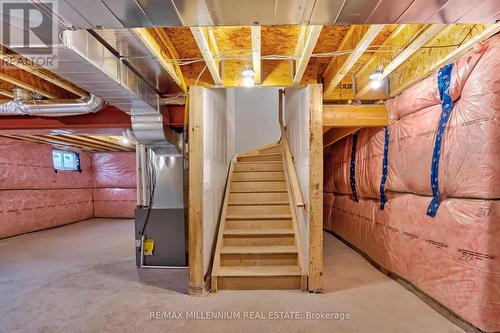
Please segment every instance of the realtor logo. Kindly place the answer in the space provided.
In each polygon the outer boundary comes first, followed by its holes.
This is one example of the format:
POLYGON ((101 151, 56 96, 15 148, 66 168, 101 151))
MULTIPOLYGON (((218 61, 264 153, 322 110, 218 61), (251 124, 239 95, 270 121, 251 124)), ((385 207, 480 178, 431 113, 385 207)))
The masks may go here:
MULTIPOLYGON (((58 34, 58 26, 53 20, 52 16, 55 11, 55 3, 51 1, 37 1, 36 4, 25 0, 14 0, 4 1, 0 0, 1 5, 2 29, 1 36, 3 45, 17 52, 26 57, 29 62, 46 67, 54 67, 55 54, 53 45, 57 42, 58 34)), ((6 59, 2 59, 4 63, 6 59)))

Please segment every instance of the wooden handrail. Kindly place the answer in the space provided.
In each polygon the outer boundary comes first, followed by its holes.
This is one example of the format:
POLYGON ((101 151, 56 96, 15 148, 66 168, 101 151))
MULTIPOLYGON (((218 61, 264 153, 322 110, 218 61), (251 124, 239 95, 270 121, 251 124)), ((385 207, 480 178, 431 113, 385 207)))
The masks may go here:
POLYGON ((286 129, 283 123, 283 117, 282 113, 283 107, 283 90, 279 90, 279 122, 282 136, 280 141, 284 149, 285 158, 286 162, 286 167, 288 171, 290 178, 291 187, 293 192, 293 197, 297 206, 301 207, 305 206, 305 204, 299 182, 298 177, 293 159, 293 157, 287 138, 286 133, 286 129))
POLYGON ((218 272, 220 268, 220 254, 223 244, 223 235, 230 194, 230 189, 233 176, 234 168, 238 155, 235 155, 231 160, 225 187, 224 197, 222 198, 223 202, 222 209, 219 222, 216 243, 215 250, 213 254, 213 261, 211 273, 211 291, 217 291, 217 280, 218 272))

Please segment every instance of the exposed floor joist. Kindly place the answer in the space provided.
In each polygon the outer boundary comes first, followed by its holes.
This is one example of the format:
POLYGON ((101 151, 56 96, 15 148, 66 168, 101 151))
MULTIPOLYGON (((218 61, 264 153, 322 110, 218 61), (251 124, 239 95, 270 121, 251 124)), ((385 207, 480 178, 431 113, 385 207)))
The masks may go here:
POLYGON ((187 87, 179 66, 174 62, 179 58, 177 52, 173 46, 167 35, 163 33, 161 29, 135 28, 133 30, 136 34, 160 63, 161 65, 169 75, 182 90, 186 92, 187 87))
POLYGON ((313 25, 307 27, 306 35, 305 40, 300 57, 296 65, 295 69, 295 73, 293 81, 294 84, 298 84, 302 81, 302 77, 308 64, 322 29, 322 25, 313 25))
POLYGON ((388 118, 386 106, 382 104, 378 105, 323 105, 323 127, 355 127, 359 128, 364 127, 375 127, 386 126, 388 123, 388 118))
POLYGON ((27 59, 18 55, 11 54, 7 53, 5 49, 0 49, 0 56, 3 62, 7 63, 27 72, 36 76, 61 88, 74 94, 80 97, 85 97, 89 94, 84 90, 65 80, 61 78, 59 78, 55 75, 47 70, 30 64, 30 60, 27 59))
POLYGON ((390 88, 391 97, 397 95, 413 84, 423 79, 436 70, 471 49, 475 44, 492 36, 500 31, 500 24, 484 25, 448 25, 443 29, 432 39, 424 46, 429 47, 427 44, 431 44, 430 51, 422 52, 417 52, 391 73, 390 88), (461 45, 454 48, 440 48, 441 45, 450 45, 454 46, 456 43, 461 45))
MULTIPOLYGON (((383 70, 380 79, 383 80, 387 77, 398 67, 432 38, 440 31, 446 26, 443 24, 438 24, 430 26, 417 37, 387 65, 383 70)), ((356 92, 357 97, 365 95, 372 88, 368 79, 367 83, 356 92)))
POLYGON ((252 57, 253 69, 255 74, 254 78, 255 84, 261 84, 261 26, 251 26, 252 46, 252 57))
POLYGON ((56 94, 28 83, 21 80, 8 75, 4 73, 0 73, 0 80, 7 82, 16 86, 35 93, 47 98, 52 99, 57 99, 59 96, 56 94))
POLYGON ((324 133, 323 138, 323 144, 324 148, 325 148, 347 136, 359 130, 361 128, 359 127, 344 127, 340 128, 327 128, 327 131, 324 133))
POLYGON ((338 49, 342 50, 349 49, 349 45, 353 45, 350 43, 355 43, 355 47, 344 62, 339 67, 337 63, 338 60, 334 57, 325 71, 323 76, 325 85, 324 92, 324 96, 330 95, 357 61, 370 45, 377 35, 383 29, 384 25, 371 25, 368 29, 359 39, 360 31, 364 31, 364 26, 351 26, 351 27, 345 36, 341 45, 338 49))
POLYGON ((200 51, 208 69, 213 79, 214 83, 218 86, 222 85, 222 81, 217 64, 211 52, 208 40, 203 29, 207 28, 197 27, 190 27, 191 31, 200 51))

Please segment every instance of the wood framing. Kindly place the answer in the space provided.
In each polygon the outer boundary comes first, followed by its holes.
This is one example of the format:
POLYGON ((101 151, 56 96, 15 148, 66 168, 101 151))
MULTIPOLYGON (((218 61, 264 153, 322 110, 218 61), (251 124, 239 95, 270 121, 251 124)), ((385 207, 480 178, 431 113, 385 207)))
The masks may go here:
POLYGON ((323 94, 322 89, 322 85, 309 85, 308 88, 310 96, 309 100, 310 102, 310 156, 309 158, 310 162, 309 171, 310 169, 309 200, 307 210, 309 217, 309 232, 310 236, 309 257, 309 271, 308 288, 310 292, 322 292, 323 256, 323 135, 322 100, 323 94))
POLYGON ((189 130, 189 154, 188 221, 188 241, 189 263, 189 293, 200 295, 204 293, 203 249, 203 143, 203 87, 193 86, 190 89, 189 130))
POLYGON ((160 63, 161 65, 169 75, 184 92, 187 88, 182 73, 178 65, 171 61, 179 58, 173 45, 167 35, 161 29, 151 28, 134 28, 133 31, 156 58, 160 63))
POLYGON ((359 130, 361 128, 357 127, 344 127, 340 128, 326 128, 326 131, 324 131, 323 140, 323 147, 325 148, 332 144, 353 133, 359 130))
POLYGON ((391 73, 390 79, 390 92, 391 96, 395 96, 413 84, 423 79, 436 70, 471 49, 475 44, 492 36, 500 31, 500 24, 483 25, 479 24, 477 25, 448 25, 443 29, 433 38, 427 43, 434 47, 429 49, 424 52, 417 52, 391 73), (440 46, 459 44, 461 45, 457 47, 440 47, 440 46))
MULTIPOLYGON (((384 68, 382 74, 381 79, 384 79, 405 61, 446 26, 443 24, 436 24, 429 26, 402 51, 384 68)), ((370 81, 365 79, 365 84, 356 92, 356 96, 362 96, 371 90, 370 81)), ((367 76, 371 73, 366 73, 367 76)), ((393 41, 391 37, 391 44, 393 41)))
POLYGON ((210 284, 211 282, 211 291, 216 293, 218 289, 217 282, 217 278, 219 274, 220 264, 220 254, 223 244, 223 237, 228 206, 229 203, 231 183, 233 179, 233 175, 234 167, 238 155, 235 155, 230 162, 230 166, 226 183, 225 191, 223 199, 223 205, 219 223, 218 228, 217 237, 215 247, 215 253, 213 259, 214 260, 212 266, 210 284))
POLYGON ((204 32, 205 28, 199 27, 191 27, 190 29, 204 60, 209 71, 216 86, 222 85, 222 81, 217 64, 211 52, 208 40, 204 32))
POLYGON ((337 86, 366 50, 379 33, 384 27, 384 25, 372 25, 363 33, 367 27, 361 26, 351 26, 351 27, 345 36, 338 50, 349 50, 351 43, 355 43, 355 47, 344 62, 339 65, 338 62, 339 60, 334 57, 328 66, 323 76, 325 88, 324 91, 324 95, 327 96, 331 94, 337 86))
POLYGON ((253 69, 255 74, 254 78, 255 84, 261 84, 261 29, 260 25, 251 27, 252 47, 252 59, 253 69))
POLYGON ((322 25, 312 25, 307 27, 307 30, 302 52, 298 61, 295 68, 295 72, 293 80, 293 84, 300 84, 301 81, 314 49, 317 41, 320 35, 322 29, 322 25))
POLYGON ((44 97, 46 97, 50 99, 56 99, 60 96, 54 93, 38 87, 34 85, 23 81, 8 75, 4 73, 0 73, 0 80, 3 81, 7 82, 13 85, 38 94, 44 97))
POLYGON ((13 65, 20 69, 32 74, 63 89, 72 93, 80 97, 85 97, 89 94, 84 90, 65 80, 44 69, 30 64, 30 60, 27 59, 20 56, 7 53, 4 49, 0 49, 0 56, 3 61, 13 65))
POLYGON ((378 105, 323 105, 323 111, 322 115, 323 119, 323 126, 328 127, 373 127, 386 126, 388 123, 388 118, 386 106, 382 104, 378 105))

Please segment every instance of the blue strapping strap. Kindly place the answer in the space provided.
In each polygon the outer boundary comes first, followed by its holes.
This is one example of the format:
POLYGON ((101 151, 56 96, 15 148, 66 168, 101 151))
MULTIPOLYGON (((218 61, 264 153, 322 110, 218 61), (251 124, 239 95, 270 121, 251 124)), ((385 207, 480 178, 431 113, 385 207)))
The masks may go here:
POLYGON ((380 210, 384 210, 385 204, 387 203, 387 199, 385 195, 385 184, 387 180, 388 166, 388 155, 389 135, 389 131, 387 125, 385 128, 384 153, 384 155, 382 165, 382 174, 380 186, 380 210))
POLYGON ((352 148, 351 152, 350 171, 350 180, 351 190, 355 201, 359 203, 359 201, 356 189, 355 169, 356 163, 355 165, 356 155, 356 150, 358 134, 356 132, 353 136, 352 148))
POLYGON ((438 87, 440 96, 442 103, 442 112, 435 138, 435 142, 433 151, 431 169, 431 182, 433 199, 429 205, 427 212, 427 216, 435 217, 440 204, 440 196, 438 180, 439 170, 439 164, 443 135, 450 115, 453 109, 453 102, 449 94, 451 74, 453 68, 453 64, 450 64, 440 69, 438 77, 438 87))

